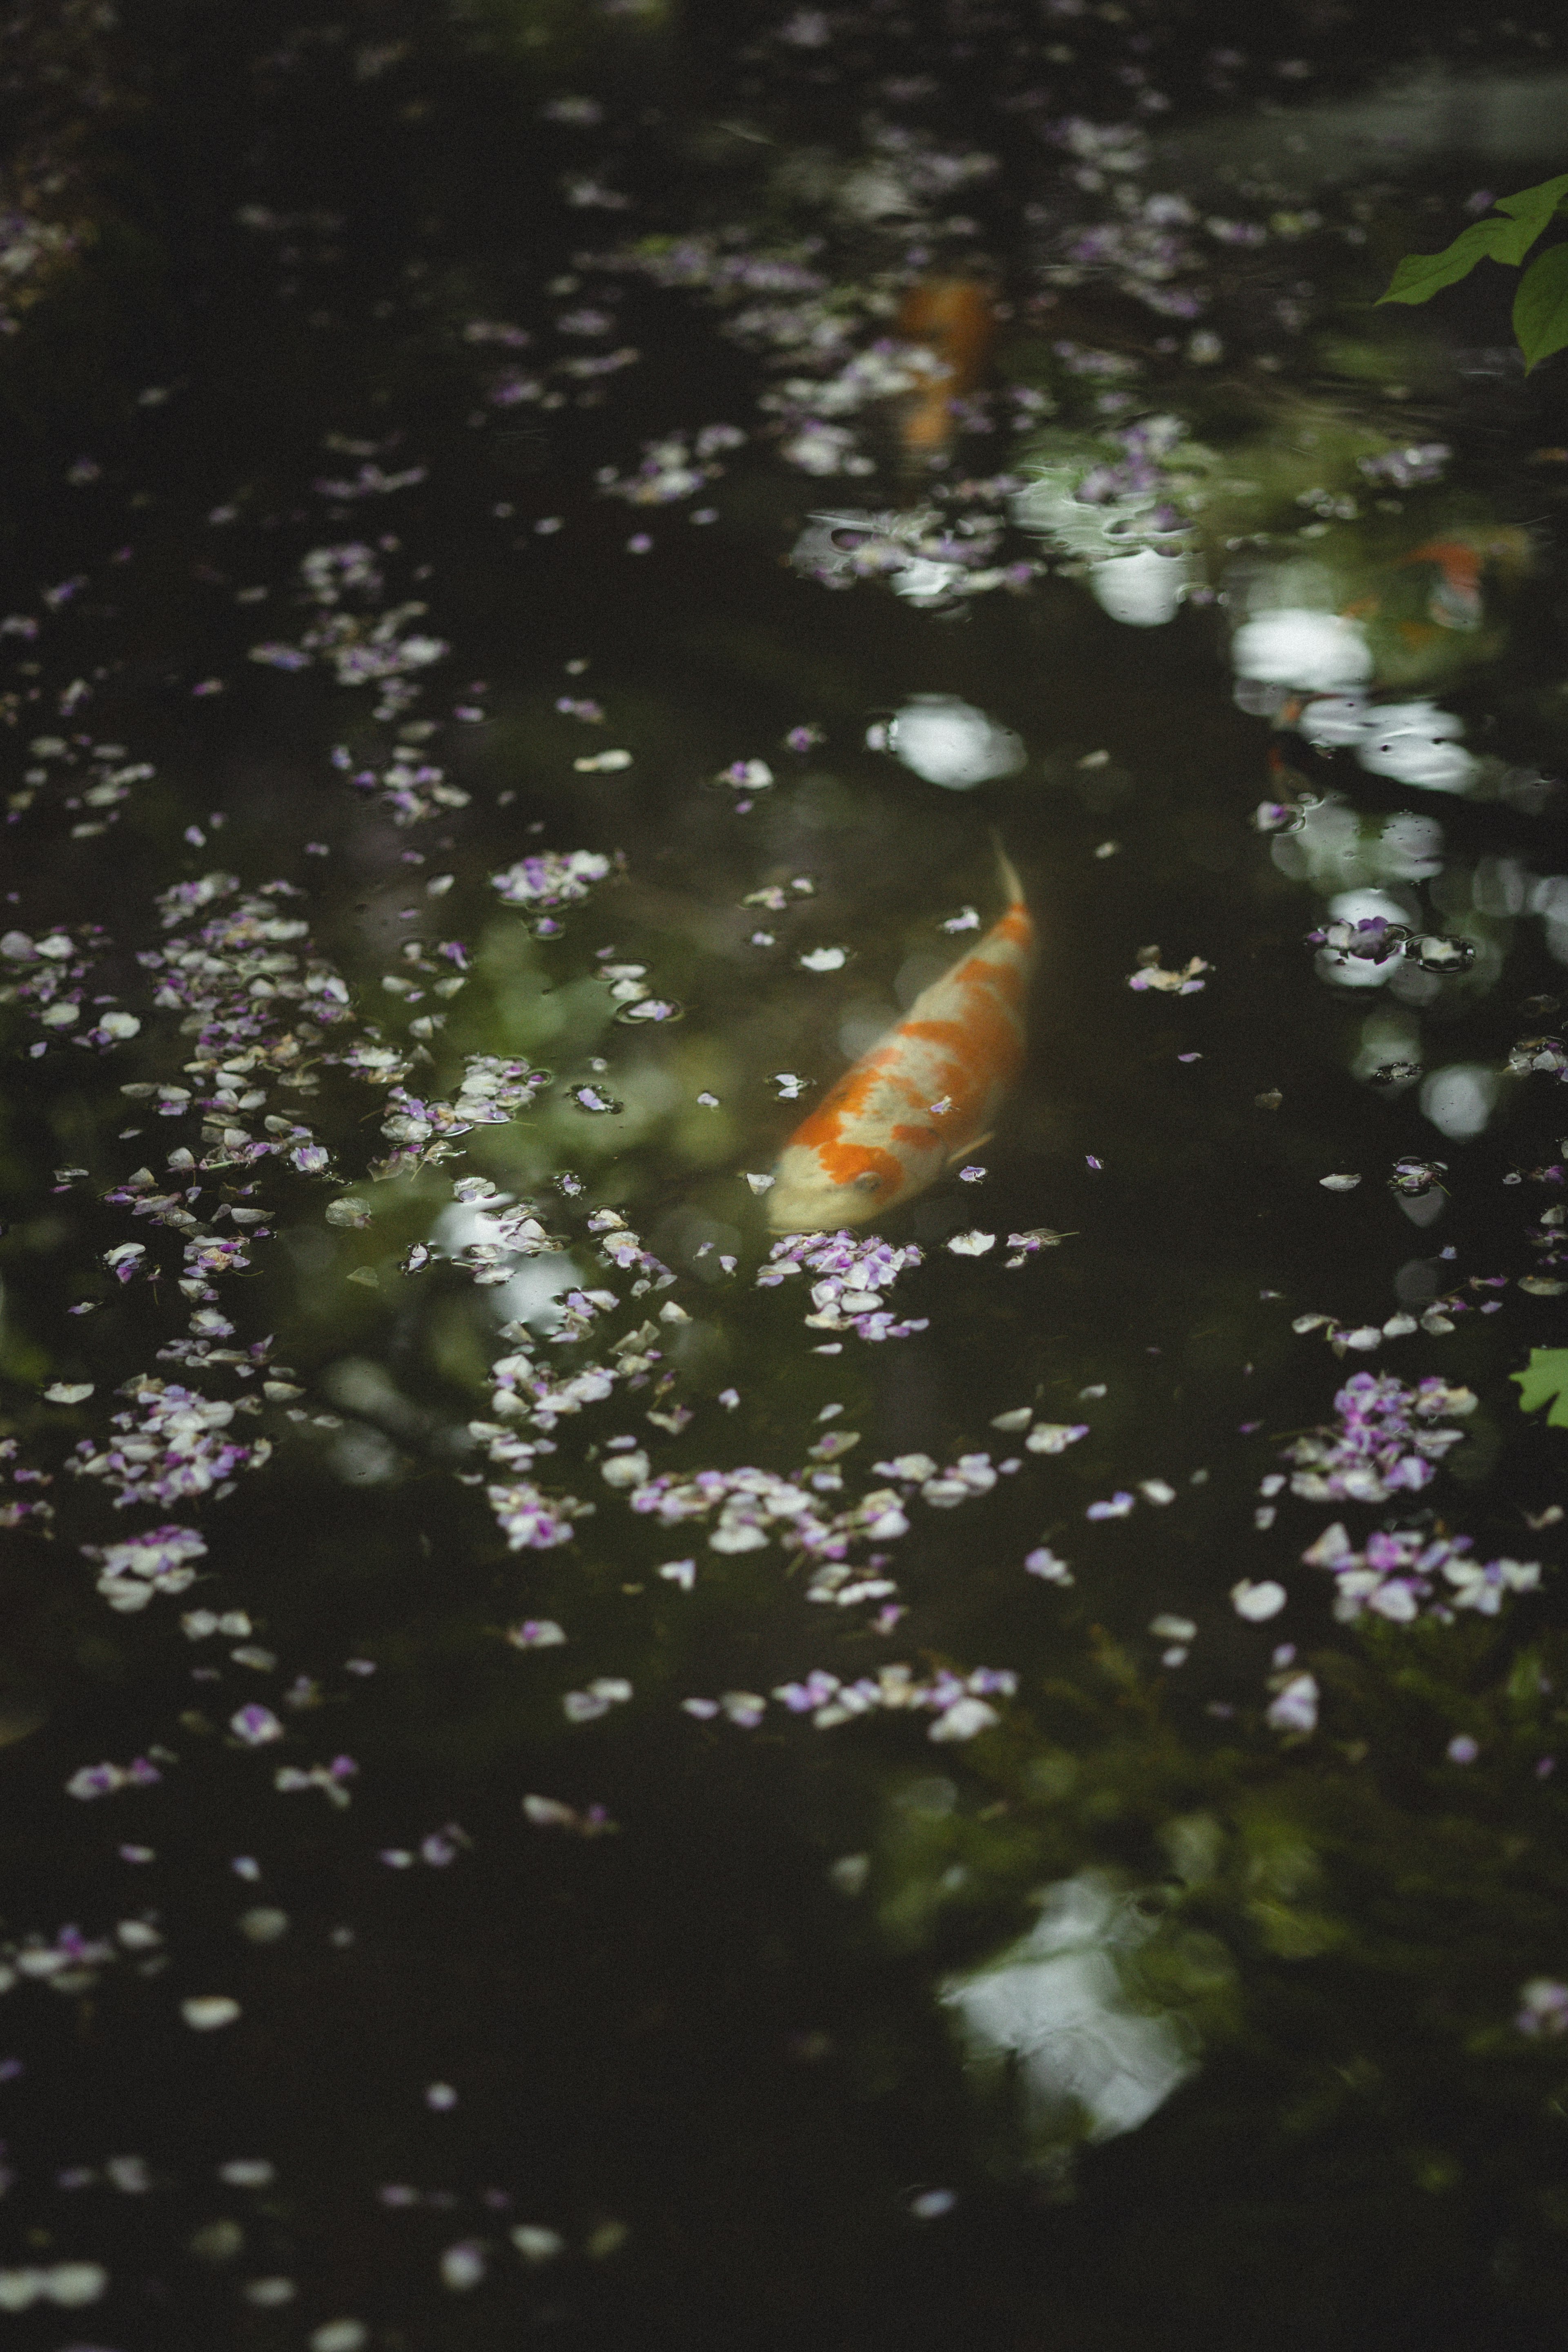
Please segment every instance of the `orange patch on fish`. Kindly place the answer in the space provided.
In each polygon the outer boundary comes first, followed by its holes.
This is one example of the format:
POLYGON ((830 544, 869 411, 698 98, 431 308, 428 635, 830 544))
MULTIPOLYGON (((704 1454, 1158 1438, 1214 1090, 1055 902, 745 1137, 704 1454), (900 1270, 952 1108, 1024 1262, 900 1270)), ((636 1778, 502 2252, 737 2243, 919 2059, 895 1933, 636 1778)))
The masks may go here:
POLYGON ((995 315, 990 290, 977 280, 933 278, 909 289, 898 317, 897 332, 903 341, 926 344, 940 361, 943 373, 912 398, 900 430, 905 448, 914 454, 927 454, 942 448, 952 435, 952 402, 973 389, 984 374, 994 333, 995 315))
POLYGON ((987 1132, 1022 1067, 1025 1050, 1024 1003, 1035 954, 1034 929, 1016 875, 998 854, 1009 906, 978 947, 918 996, 904 1019, 845 1073, 790 1139, 776 1165, 767 1210, 773 1231, 831 1231, 858 1223, 914 1196, 987 1132))

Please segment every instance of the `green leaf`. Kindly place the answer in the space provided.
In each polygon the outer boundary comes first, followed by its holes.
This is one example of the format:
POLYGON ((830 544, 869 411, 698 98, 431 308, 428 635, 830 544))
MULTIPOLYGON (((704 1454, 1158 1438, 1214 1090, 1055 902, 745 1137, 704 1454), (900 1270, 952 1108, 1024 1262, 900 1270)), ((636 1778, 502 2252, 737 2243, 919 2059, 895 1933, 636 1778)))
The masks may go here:
POLYGON ((1407 255, 1397 265, 1388 289, 1378 299, 1379 302, 1424 303, 1442 289, 1466 277, 1479 262, 1488 257, 1517 261, 1539 230, 1532 231, 1518 253, 1499 250, 1505 243, 1518 244, 1523 225, 1501 219, 1489 219, 1473 225, 1440 253, 1407 255))
POLYGON ((1506 266, 1519 266, 1555 214, 1568 210, 1568 173, 1494 202, 1496 215, 1472 225, 1439 254, 1405 256, 1397 265, 1389 287, 1378 301, 1419 304, 1470 273, 1479 260, 1491 258, 1506 266))
POLYGON ((1511 313, 1514 331, 1529 370, 1568 344, 1568 242, 1553 247, 1532 262, 1521 281, 1511 313))
POLYGON ((1568 1428, 1568 1348, 1551 1349, 1532 1349, 1527 1369, 1509 1376, 1521 1386, 1520 1410, 1531 1412, 1554 1398, 1548 1418, 1548 1425, 1568 1428))
POLYGON ((1523 221, 1534 223, 1530 242, 1541 233, 1553 215, 1568 208, 1568 174, 1563 174, 1510 196, 1494 199, 1494 209, 1523 221))

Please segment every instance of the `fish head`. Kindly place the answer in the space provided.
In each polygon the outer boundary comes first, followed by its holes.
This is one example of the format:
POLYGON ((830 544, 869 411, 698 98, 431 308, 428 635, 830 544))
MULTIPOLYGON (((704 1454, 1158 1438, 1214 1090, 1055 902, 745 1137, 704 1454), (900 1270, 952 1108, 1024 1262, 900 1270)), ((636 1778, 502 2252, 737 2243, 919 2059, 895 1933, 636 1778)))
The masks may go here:
POLYGON ((864 1223, 897 1202, 906 1181, 904 1170, 889 1153, 872 1147, 835 1146, 830 1165, 817 1147, 796 1142, 787 1145, 773 1168, 774 1183, 766 1199, 769 1228, 777 1233, 833 1231, 864 1223))

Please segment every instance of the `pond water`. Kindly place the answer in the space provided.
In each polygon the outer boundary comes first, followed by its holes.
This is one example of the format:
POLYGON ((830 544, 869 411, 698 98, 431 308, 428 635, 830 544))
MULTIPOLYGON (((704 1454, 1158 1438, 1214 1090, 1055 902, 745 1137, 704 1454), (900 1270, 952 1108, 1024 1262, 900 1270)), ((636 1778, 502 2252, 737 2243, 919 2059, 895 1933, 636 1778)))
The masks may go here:
MULTIPOLYGON (((1568 2273, 1568 1945, 1561 1429, 1568 997, 1563 362, 1524 377, 1495 270, 1424 310, 1372 307, 1392 268, 1560 163, 1561 27, 1546 11, 1482 33, 1460 13, 998 5, 703 10, 476 5, 141 11, 102 26, 93 235, 17 320, 5 656, 3 1812, 0 2306, 51 2352, 592 2345, 1531 2347, 1558 2341, 1568 2273), (1013 865, 1036 932, 1021 1074, 936 1172, 792 1232, 768 1202, 795 1128, 1003 915, 1013 865)), ((952 1084, 983 1095, 992 1040, 975 1016, 952 1084)))

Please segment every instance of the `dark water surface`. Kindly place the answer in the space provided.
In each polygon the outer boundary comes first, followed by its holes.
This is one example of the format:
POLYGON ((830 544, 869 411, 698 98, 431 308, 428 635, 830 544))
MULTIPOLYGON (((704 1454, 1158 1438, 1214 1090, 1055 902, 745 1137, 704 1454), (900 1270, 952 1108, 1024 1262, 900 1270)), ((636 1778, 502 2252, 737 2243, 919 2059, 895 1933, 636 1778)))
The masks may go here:
POLYGON ((1426 312, 1371 308, 1391 266, 1561 163, 1561 26, 1540 16, 1079 5, 644 10, 143 7, 83 31, 110 94, 65 127, 24 23, 16 89, 87 171, 80 244, 0 352, 7 383, 5 1371, 0 2310, 49 2352, 585 2345, 1524 2347, 1557 2342, 1568 2272, 1568 2020, 1561 1435, 1510 1379, 1561 1339, 1568 926, 1561 508, 1568 470, 1562 359, 1524 380, 1496 271, 1426 312), (774 1249, 763 1180, 797 1118, 996 913, 994 835, 1021 870, 1041 941, 1024 1080, 964 1169, 870 1225, 774 1249), (945 441, 897 323, 910 288, 955 279, 996 317, 945 441))

